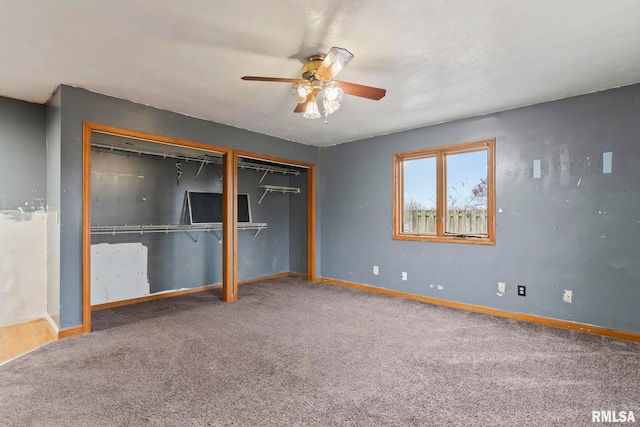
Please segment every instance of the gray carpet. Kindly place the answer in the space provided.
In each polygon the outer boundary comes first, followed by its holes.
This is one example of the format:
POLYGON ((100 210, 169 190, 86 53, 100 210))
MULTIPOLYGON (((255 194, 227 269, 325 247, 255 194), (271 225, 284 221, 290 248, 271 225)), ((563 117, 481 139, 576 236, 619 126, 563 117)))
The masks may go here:
POLYGON ((186 425, 257 426, 500 426, 591 425, 592 410, 633 411, 640 423, 640 344, 573 332, 323 284, 310 284, 298 279, 278 279, 240 286, 240 300, 231 304, 219 302, 219 290, 94 312, 94 334, 61 340, 0 367, 0 425, 93 426, 186 425))

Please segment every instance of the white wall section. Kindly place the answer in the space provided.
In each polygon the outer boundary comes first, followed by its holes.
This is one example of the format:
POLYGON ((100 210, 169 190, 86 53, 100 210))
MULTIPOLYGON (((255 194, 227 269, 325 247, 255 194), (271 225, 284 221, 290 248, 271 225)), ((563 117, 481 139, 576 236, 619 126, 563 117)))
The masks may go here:
POLYGON ((113 244, 103 243, 91 245, 91 305, 136 298, 149 295, 150 289, 147 273, 148 249, 140 243, 125 243, 113 244))
POLYGON ((17 211, 0 211, 0 326, 18 323, 46 316, 46 297, 47 273, 46 269, 47 253, 47 214, 42 212, 28 213, 17 211))

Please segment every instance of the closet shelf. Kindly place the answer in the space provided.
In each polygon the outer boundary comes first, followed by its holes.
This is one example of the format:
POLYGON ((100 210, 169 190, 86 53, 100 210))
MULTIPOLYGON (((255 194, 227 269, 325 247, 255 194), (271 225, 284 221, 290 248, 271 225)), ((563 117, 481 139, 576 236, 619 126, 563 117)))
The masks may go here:
POLYGON ((263 199, 267 193, 277 192, 285 194, 300 194, 300 188, 296 187, 291 187, 271 185, 261 185, 258 187, 265 190, 264 194, 263 194, 258 203, 260 204, 263 199))
MULTIPOLYGON (((156 150, 147 148, 143 149, 123 144, 111 142, 104 142, 93 137, 91 147, 97 151, 109 152, 116 151, 134 153, 140 155, 150 155, 165 158, 171 158, 188 162, 192 161, 196 163, 201 163, 200 168, 206 164, 223 164, 223 158, 218 154, 204 155, 189 155, 177 152, 171 152, 163 150, 156 150)), ((259 171, 264 171, 265 173, 280 173, 286 175, 300 175, 300 171, 295 169, 263 164, 249 160, 238 159, 238 168, 243 169, 249 169, 259 171)))
MULTIPOLYGON (((105 226, 99 225, 91 226, 91 235, 108 234, 114 235, 119 234, 131 234, 160 233, 183 232, 209 232, 222 231, 222 223, 216 223, 212 224, 198 224, 190 225, 186 224, 156 225, 111 225, 105 226)), ((255 230, 254 240, 260 231, 267 228, 267 223, 238 223, 237 230, 255 230)))

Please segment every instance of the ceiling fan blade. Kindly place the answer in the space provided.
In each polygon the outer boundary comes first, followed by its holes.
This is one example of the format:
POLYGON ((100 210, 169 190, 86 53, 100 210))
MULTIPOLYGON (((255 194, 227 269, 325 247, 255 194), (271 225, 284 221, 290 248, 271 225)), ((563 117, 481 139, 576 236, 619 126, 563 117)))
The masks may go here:
POLYGON ((295 110, 294 108, 294 113, 302 113, 306 111, 308 100, 303 101, 305 102, 299 103, 297 104, 295 110))
POLYGON ((299 83, 301 83, 305 81, 305 80, 300 79, 286 78, 266 77, 250 76, 244 76, 240 79, 247 81, 255 81, 276 82, 299 83))
POLYGON ((354 56, 348 50, 337 47, 332 47, 317 70, 316 73, 316 77, 326 82, 331 80, 343 69, 346 64, 352 60, 354 56))
POLYGON ((336 81, 336 82, 343 90, 345 94, 361 97, 374 100, 379 100, 386 95, 386 89, 384 89, 368 86, 346 82, 336 81))

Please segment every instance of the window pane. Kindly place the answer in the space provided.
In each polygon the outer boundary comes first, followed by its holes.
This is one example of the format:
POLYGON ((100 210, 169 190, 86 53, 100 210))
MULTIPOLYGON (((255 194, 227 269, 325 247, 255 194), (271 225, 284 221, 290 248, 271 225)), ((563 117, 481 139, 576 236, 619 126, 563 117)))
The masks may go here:
POLYGON ((404 179, 403 186, 403 232, 415 234, 436 234, 436 160, 434 156, 426 158, 411 160, 405 160, 403 163, 403 175, 404 179))
POLYGON ((476 235, 487 235, 487 167, 488 163, 486 150, 459 154, 445 155, 446 169, 446 221, 445 232, 453 234, 476 235))

